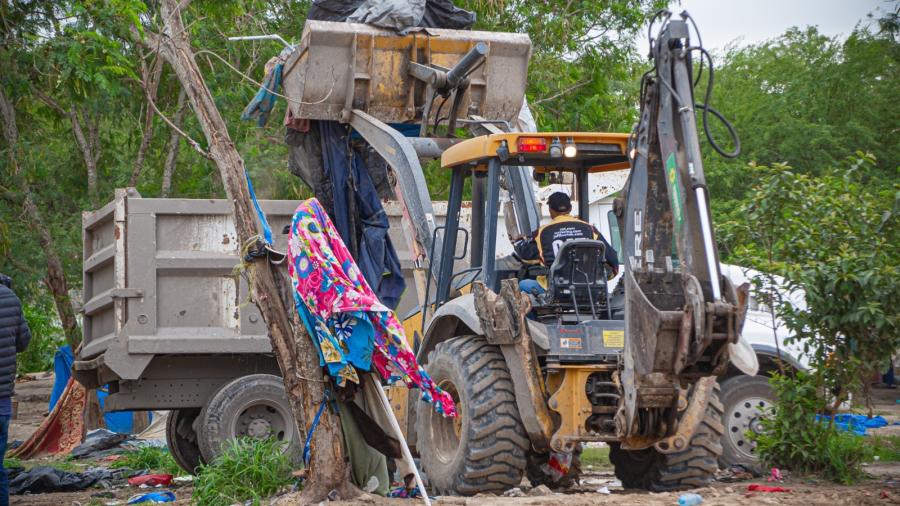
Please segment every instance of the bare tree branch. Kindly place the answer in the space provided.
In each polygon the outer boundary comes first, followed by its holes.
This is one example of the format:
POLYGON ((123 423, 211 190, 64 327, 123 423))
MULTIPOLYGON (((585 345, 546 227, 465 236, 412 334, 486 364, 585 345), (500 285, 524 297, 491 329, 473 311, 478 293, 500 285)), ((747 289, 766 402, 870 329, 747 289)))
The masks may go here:
MULTIPOLYGON (((145 111, 142 140, 137 153, 132 173, 129 182, 129 186, 136 186, 139 177, 143 167, 146 154, 153 137, 153 124, 154 112, 149 105, 145 111)), ((162 71, 162 58, 157 57, 152 63, 152 67, 148 67, 144 61, 141 61, 142 79, 141 86, 146 94, 153 100, 156 99, 162 71)))
POLYGON ((532 105, 536 105, 554 100, 574 91, 588 84, 593 80, 587 78, 586 80, 580 81, 548 97, 542 98, 531 102, 532 105))

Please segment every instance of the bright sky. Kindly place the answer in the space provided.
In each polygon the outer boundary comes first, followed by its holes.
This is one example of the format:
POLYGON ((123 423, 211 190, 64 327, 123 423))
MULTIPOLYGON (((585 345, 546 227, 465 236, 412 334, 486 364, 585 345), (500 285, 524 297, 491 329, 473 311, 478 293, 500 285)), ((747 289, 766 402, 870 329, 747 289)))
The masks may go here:
MULTIPOLYGON (((842 35, 847 36, 858 22, 869 23, 868 14, 874 12, 876 17, 880 17, 894 9, 898 0, 715 0, 676 0, 670 3, 670 9, 677 14, 686 9, 698 24, 705 48, 718 51, 735 40, 741 46, 760 42, 778 36, 793 26, 804 27, 815 24, 821 33, 830 36, 842 35)), ((638 38, 638 47, 641 55, 647 54, 647 43, 645 35, 638 38)))

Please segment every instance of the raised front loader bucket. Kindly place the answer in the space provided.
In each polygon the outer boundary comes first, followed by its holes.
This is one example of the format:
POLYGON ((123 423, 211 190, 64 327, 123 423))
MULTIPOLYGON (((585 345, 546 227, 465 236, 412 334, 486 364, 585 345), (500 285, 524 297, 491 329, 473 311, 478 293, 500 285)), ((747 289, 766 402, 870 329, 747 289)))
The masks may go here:
MULTIPOLYGON (((515 121, 523 102, 528 62, 531 50, 531 40, 524 34, 438 29, 429 28, 403 35, 362 24, 318 21, 307 21, 300 44, 287 61, 283 73, 284 89, 294 118, 348 121, 351 109, 361 110, 386 123, 420 121, 423 106, 430 97, 425 97, 425 84, 411 77, 408 71, 410 62, 450 69, 480 41, 488 46, 486 61, 471 72, 469 86, 457 115, 461 120, 475 114, 489 120, 515 121)), ((429 114, 431 121, 439 111, 434 106, 429 114)), ((445 116, 449 114, 449 105, 439 112, 445 116)))

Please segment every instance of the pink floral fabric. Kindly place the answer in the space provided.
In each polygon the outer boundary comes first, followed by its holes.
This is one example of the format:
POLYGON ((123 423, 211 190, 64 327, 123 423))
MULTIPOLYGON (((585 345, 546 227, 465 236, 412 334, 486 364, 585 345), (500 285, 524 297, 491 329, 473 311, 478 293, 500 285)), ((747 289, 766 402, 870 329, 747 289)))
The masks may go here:
POLYGON ((372 365, 389 384, 401 380, 410 388, 419 388, 425 401, 433 404, 436 411, 446 416, 457 416, 452 398, 435 384, 416 360, 407 342, 403 328, 392 311, 380 303, 360 271, 326 213, 315 198, 301 202, 295 213, 290 230, 288 248, 288 264, 296 306, 320 351, 320 360, 340 386, 348 380, 359 383, 356 369, 368 371, 372 365))

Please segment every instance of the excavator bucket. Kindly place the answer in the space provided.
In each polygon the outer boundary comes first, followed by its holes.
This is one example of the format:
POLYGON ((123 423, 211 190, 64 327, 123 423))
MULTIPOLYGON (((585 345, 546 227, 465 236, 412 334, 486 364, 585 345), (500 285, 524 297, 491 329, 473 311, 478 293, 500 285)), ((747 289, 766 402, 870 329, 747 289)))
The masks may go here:
MULTIPOLYGON (((293 118, 343 121, 348 122, 352 110, 360 110, 385 123, 420 121, 424 106, 432 97, 425 97, 426 84, 410 75, 411 63, 439 69, 450 69, 480 42, 488 46, 485 62, 473 69, 468 76, 469 85, 456 115, 460 120, 475 115, 493 121, 514 121, 523 103, 531 41, 525 34, 472 31, 427 28, 404 35, 362 24, 319 21, 306 21, 301 42, 286 62, 283 72, 283 84, 293 118)), ((448 115, 450 110, 432 107, 429 116, 432 121, 437 113, 448 115)))

